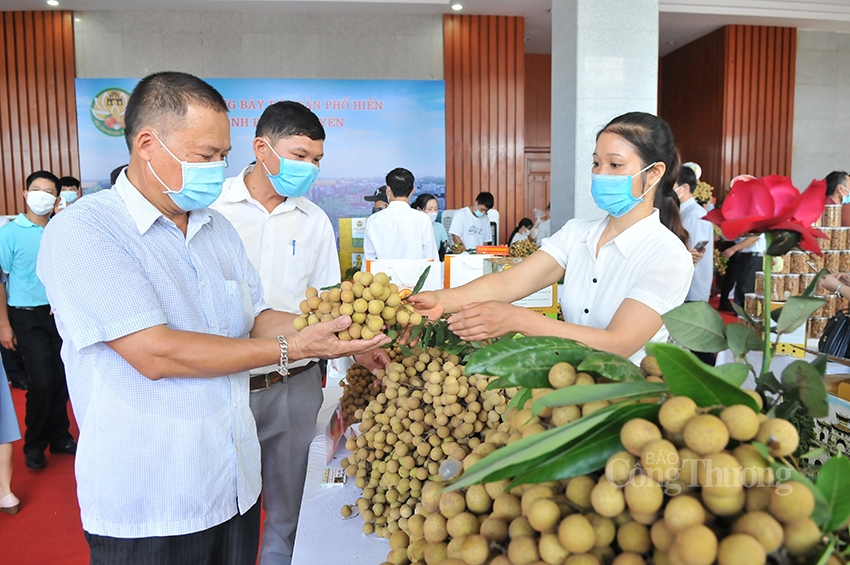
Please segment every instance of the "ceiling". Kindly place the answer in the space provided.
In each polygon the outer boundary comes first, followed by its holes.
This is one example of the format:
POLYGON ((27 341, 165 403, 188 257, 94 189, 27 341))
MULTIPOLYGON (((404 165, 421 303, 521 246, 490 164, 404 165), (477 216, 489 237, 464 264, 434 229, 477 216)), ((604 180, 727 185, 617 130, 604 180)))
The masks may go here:
MULTIPOLYGON (((662 56, 724 25, 738 24, 784 26, 829 31, 850 32, 850 0, 659 0, 659 51, 662 56)), ((180 10, 267 11, 302 13, 355 13, 436 14, 452 13, 450 0, 62 0, 58 9, 77 11, 106 10, 180 10)), ((462 14, 524 16, 527 53, 551 53, 551 0, 459 0, 463 5, 462 14)), ((3 10, 35 10, 50 9, 43 0, 3 0, 3 10)))

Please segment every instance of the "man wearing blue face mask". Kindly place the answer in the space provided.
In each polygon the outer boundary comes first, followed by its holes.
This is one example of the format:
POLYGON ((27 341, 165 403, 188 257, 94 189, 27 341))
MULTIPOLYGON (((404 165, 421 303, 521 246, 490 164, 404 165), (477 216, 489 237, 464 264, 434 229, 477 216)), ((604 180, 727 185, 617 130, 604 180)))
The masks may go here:
POLYGON ((468 250, 474 250, 477 246, 492 242, 492 234, 487 213, 494 205, 494 198, 490 192, 480 192, 477 197, 474 204, 457 211, 453 217, 449 232, 455 244, 460 243, 468 250))
MULTIPOLYGON (((297 314, 308 287, 321 288, 340 283, 340 270, 333 227, 325 212, 304 196, 317 176, 324 151, 325 131, 318 117, 304 105, 293 101, 282 101, 267 107, 257 124, 253 146, 256 162, 225 181, 222 196, 212 205, 232 223, 244 244, 250 261, 260 274, 266 302, 275 309, 297 314)), ((307 466, 309 446, 314 436, 317 415, 323 400, 322 385, 323 375, 316 359, 304 359, 291 365, 288 377, 282 379, 273 365, 252 369, 250 403, 257 425, 261 448, 263 475, 263 504, 266 514, 260 553, 260 564, 289 564, 291 558, 307 466)))
POLYGON ((82 521, 93 564, 192 563, 255 564, 260 528, 260 446, 250 404, 250 369, 271 364, 280 376, 288 376, 291 362, 369 352, 390 340, 341 342, 334 334, 351 324, 347 316, 295 332, 292 314, 272 310, 265 301, 262 282, 233 226, 219 213, 207 208, 221 194, 231 136, 226 104, 220 93, 199 78, 184 73, 166 72, 144 77, 133 90, 125 112, 125 137, 130 153, 129 164, 111 189, 91 194, 52 219, 45 232, 38 260, 38 276, 44 282, 63 344, 70 393, 80 432, 75 470, 82 521))
POLYGON ((827 175, 825 179, 827 184, 826 196, 827 194, 826 204, 843 204, 842 211, 842 226, 850 226, 850 178, 847 172, 843 171, 833 171, 827 175))
POLYGON ((57 209, 60 210, 76 201, 81 195, 81 185, 79 179, 72 176, 66 176, 59 179, 60 192, 59 194, 60 200, 57 209))

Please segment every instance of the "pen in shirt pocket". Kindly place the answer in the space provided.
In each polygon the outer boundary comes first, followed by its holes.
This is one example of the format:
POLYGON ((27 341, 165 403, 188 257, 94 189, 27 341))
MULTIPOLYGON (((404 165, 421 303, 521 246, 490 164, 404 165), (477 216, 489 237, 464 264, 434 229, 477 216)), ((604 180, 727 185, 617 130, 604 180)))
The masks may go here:
POLYGON ((294 238, 291 243, 292 247, 292 256, 295 256, 296 252, 296 241, 294 238))

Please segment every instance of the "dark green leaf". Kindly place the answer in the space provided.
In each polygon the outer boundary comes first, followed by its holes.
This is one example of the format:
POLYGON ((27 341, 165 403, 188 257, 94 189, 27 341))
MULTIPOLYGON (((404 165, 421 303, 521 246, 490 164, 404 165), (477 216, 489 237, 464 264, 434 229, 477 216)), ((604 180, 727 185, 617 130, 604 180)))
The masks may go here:
POLYGON ((816 275, 814 279, 806 288, 803 292, 801 296, 808 297, 813 296, 816 290, 820 280, 830 272, 824 268, 819 271, 816 275))
POLYGON ((716 369, 703 363, 692 353, 672 344, 650 343, 646 347, 650 354, 655 356, 663 373, 665 381, 673 393, 678 396, 689 396, 700 406, 706 406, 744 404, 758 412, 758 406, 753 398, 739 387, 731 384, 721 376, 716 369))
POLYGON ((611 353, 599 351, 593 351, 585 357, 575 371, 590 373, 616 381, 627 382, 644 382, 644 377, 639 367, 628 359, 618 355, 611 353))
POLYGON ((811 364, 818 372, 821 376, 825 376, 828 362, 828 358, 824 355, 820 355, 815 358, 811 363, 811 364))
POLYGON ((781 381, 788 389, 796 389, 800 400, 813 418, 823 418, 829 415, 828 396, 822 376, 813 365, 801 360, 797 360, 788 365, 782 372, 781 381))
POLYGON ((453 490, 481 482, 494 473, 510 466, 541 457, 560 449, 568 443, 586 434, 597 427, 611 416, 613 412, 622 407, 618 405, 611 405, 589 415, 562 426, 528 437, 507 445, 488 455, 470 467, 461 477, 458 481, 449 486, 447 490, 453 490))
POLYGON ((638 383, 634 382, 620 383, 603 383, 590 386, 572 386, 555 390, 535 400, 532 407, 532 415, 538 415, 544 408, 580 404, 596 401, 657 396, 669 392, 668 386, 663 383, 644 382, 638 383))
POLYGON ((402 344, 399 345, 400 349, 403 354, 407 357, 409 357, 413 355, 413 351, 409 346, 402 344))
POLYGON ((729 364, 720 365, 713 368, 716 375, 736 387, 740 387, 746 380, 749 373, 749 366, 739 363, 727 363, 729 364))
POLYGON ((653 418, 657 415, 659 407, 645 404, 622 405, 608 420, 586 435, 562 449, 553 453, 549 459, 536 465, 528 471, 517 474, 515 480, 508 485, 508 489, 521 484, 546 482, 568 478, 591 473, 603 468, 611 455, 623 449, 620 439, 620 429, 625 422, 634 418, 653 418))
POLYGON ((826 498, 810 479, 792 467, 774 459, 769 453, 767 446, 758 442, 753 442, 752 444, 773 469, 776 481, 779 484, 789 481, 794 481, 799 482, 807 486, 812 493, 815 499, 815 508, 810 518, 821 527, 830 520, 830 507, 826 498))
POLYGON ((507 407, 514 407, 518 409, 522 409, 527 401, 532 398, 532 394, 533 390, 529 388, 524 387, 520 387, 514 397, 507 403, 507 407))
POLYGON ((786 302, 777 321, 777 327, 776 331, 779 333, 787 333, 795 330, 805 323, 808 318, 818 309, 824 305, 823 299, 811 297, 790 297, 786 302))
POLYGON ((800 236, 798 232, 783 230, 779 231, 774 231, 770 232, 773 237, 771 242, 765 253, 766 255, 775 256, 780 256, 785 254, 796 246, 799 240, 800 236))
POLYGON ((487 390, 493 390, 509 388, 516 386, 510 380, 500 377, 498 377, 490 382, 487 387, 487 390))
POLYGON ((687 349, 703 352, 719 352, 728 348, 725 332, 725 325, 719 313, 706 302, 699 301, 686 303, 673 309, 662 316, 664 324, 673 339, 687 349))
POLYGON ((551 337, 524 337, 491 344, 473 353, 468 360, 466 370, 468 374, 484 374, 502 377, 512 382, 514 386, 525 386, 535 388, 549 388, 548 371, 557 362, 567 362, 577 367, 592 350, 588 347, 573 340, 551 337))
POLYGON ((435 346, 438 347, 445 343, 447 336, 448 328, 446 322, 441 322, 437 325, 436 329, 435 346))
POLYGON ((398 334, 398 329, 394 326, 392 326, 387 328, 386 333, 387 337, 394 341, 396 338, 398 334))
POLYGON ((736 323, 732 323, 726 326, 728 348, 737 356, 742 356, 751 351, 760 351, 763 347, 763 342, 761 337, 749 327, 736 323))
POLYGON ((419 278, 410 295, 417 294, 421 290, 425 283, 431 270, 431 266, 429 264, 425 269, 419 278))

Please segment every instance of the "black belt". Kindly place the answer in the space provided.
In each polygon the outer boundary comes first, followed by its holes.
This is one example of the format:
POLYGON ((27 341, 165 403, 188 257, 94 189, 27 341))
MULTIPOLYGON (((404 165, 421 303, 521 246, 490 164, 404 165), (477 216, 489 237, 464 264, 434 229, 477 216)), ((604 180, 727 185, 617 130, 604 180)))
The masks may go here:
POLYGON ((739 252, 740 255, 745 256, 753 256, 762 257, 763 255, 762 253, 750 252, 739 252))
POLYGON ((21 307, 9 306, 9 307, 17 310, 34 311, 44 309, 48 309, 51 307, 48 305, 38 305, 40 306, 28 307, 21 307))
POLYGON ((306 365, 290 369, 285 377, 276 371, 260 375, 255 375, 250 377, 250 391, 262 390, 268 388, 272 385, 282 381, 286 378, 291 378, 309 370, 318 364, 316 361, 312 361, 306 365))

